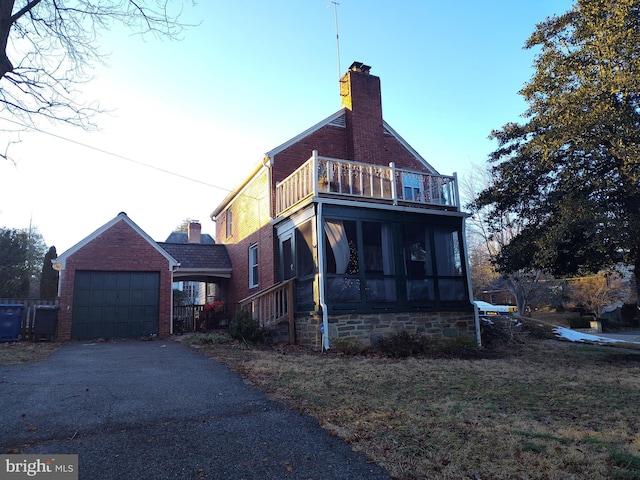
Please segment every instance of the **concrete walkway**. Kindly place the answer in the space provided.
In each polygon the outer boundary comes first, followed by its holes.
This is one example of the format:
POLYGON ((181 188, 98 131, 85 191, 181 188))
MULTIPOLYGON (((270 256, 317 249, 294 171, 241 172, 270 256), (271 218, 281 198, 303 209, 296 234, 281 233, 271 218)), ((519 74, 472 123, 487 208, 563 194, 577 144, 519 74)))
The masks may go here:
POLYGON ((79 479, 317 479, 390 479, 386 472, 319 427, 315 420, 268 400, 262 392, 244 382, 238 374, 178 342, 157 340, 151 342, 123 341, 95 344, 67 343, 45 360, 29 364, 0 367, 0 453, 45 454, 79 454, 79 479))

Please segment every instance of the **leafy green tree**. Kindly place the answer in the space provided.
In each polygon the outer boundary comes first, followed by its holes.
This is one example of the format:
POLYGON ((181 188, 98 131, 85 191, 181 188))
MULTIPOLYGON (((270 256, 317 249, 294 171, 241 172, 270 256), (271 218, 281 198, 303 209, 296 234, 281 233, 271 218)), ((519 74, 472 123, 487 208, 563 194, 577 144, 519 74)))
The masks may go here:
POLYGON ((179 289, 174 288, 173 291, 173 302, 174 306, 183 306, 188 305, 191 303, 189 297, 187 293, 179 289))
POLYGON ((55 246, 51 246, 44 258, 40 283, 40 299, 54 300, 57 296, 58 284, 58 278, 59 274, 53 267, 52 260, 57 259, 57 254, 55 246))
POLYGON ((0 227, 0 297, 15 298, 24 298, 37 296, 38 289, 41 272, 41 263, 46 251, 46 246, 42 236, 34 226, 27 229, 10 229, 0 227))
POLYGON ((520 232, 496 256, 501 271, 510 272, 532 267, 563 275, 593 272, 623 262, 634 265, 636 276, 640 270, 640 3, 636 0, 579 0, 568 13, 550 18, 537 25, 525 48, 539 49, 532 78, 520 92, 529 104, 522 123, 510 123, 491 133, 499 146, 491 155, 493 181, 490 186, 480 193, 475 203, 476 208, 489 207, 493 228, 497 230, 505 212, 515 213, 520 232))
MULTIPOLYGON (((18 124, 32 126, 38 117, 85 128, 93 127, 92 117, 99 111, 95 105, 83 103, 79 98, 77 86, 87 81, 89 68, 104 61, 106 55, 100 48, 99 32, 120 23, 138 34, 149 34, 164 38, 177 38, 186 26, 178 22, 180 6, 176 6, 176 13, 172 14, 169 0, 0 0, 0 107, 12 116, 18 124)), ((0 158, 7 158, 6 149, 0 158)))
POLYGON ((43 257, 46 255, 47 247, 43 237, 39 232, 38 228, 31 225, 24 231, 27 235, 28 250, 27 251, 27 265, 29 272, 29 287, 28 298, 36 298, 39 296, 40 288, 40 281, 42 273, 42 265, 43 257))
POLYGON ((0 298, 25 298, 28 296, 30 271, 28 263, 28 253, 29 249, 28 236, 26 232, 22 230, 0 228, 0 298))

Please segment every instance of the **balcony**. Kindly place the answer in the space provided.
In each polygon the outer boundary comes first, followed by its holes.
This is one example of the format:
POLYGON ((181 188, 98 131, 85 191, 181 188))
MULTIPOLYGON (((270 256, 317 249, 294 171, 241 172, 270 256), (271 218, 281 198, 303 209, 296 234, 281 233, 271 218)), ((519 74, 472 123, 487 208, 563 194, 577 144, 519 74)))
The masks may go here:
POLYGON ((386 166, 361 163, 345 160, 320 157, 314 154, 310 159, 276 186, 276 215, 279 216, 306 200, 313 197, 340 198, 349 200, 375 202, 421 208, 459 208, 459 203, 456 177, 436 175, 418 171, 396 168, 393 162, 386 166))

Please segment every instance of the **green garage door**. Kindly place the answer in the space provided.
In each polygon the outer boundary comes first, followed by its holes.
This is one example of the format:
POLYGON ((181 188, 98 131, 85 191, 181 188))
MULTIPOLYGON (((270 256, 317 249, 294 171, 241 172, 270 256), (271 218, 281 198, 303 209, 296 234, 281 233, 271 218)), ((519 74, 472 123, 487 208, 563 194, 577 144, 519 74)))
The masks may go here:
POLYGON ((134 338, 158 334, 159 312, 159 294, 160 276, 159 272, 115 272, 93 271, 76 271, 74 293, 71 337, 76 339, 119 338, 134 338))

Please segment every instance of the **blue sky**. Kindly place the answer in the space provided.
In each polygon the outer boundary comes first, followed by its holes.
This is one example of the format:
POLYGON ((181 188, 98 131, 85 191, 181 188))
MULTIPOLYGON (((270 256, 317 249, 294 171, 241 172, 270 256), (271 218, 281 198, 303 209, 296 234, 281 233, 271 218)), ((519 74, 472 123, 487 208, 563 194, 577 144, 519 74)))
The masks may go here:
MULTIPOLYGON (((337 6, 341 63, 339 68, 333 5, 324 0, 234 1, 207 0, 184 8, 183 21, 199 25, 185 31, 181 42, 136 37, 120 27, 101 34, 101 50, 108 54, 105 66, 97 65, 82 95, 89 101, 96 100, 111 113, 96 118, 102 130, 89 133, 43 123, 40 128, 59 137, 38 133, 21 134, 21 143, 11 147, 16 166, 0 161, 0 226, 23 228, 31 221, 60 254, 122 211, 155 239, 162 242, 185 217, 201 220, 204 232, 213 234, 215 227, 208 215, 263 154, 340 109, 337 78, 356 60, 372 66, 371 73, 381 78, 384 119, 442 174, 457 173, 462 180, 474 164, 483 164, 496 144, 487 138, 491 131, 519 118, 527 106, 517 93, 531 76, 534 53, 521 48, 538 23, 551 15, 569 11, 573 2, 561 0, 413 1, 341 0, 337 6)), ((7 112, 0 112, 0 129, 7 126, 1 119, 7 112)))

